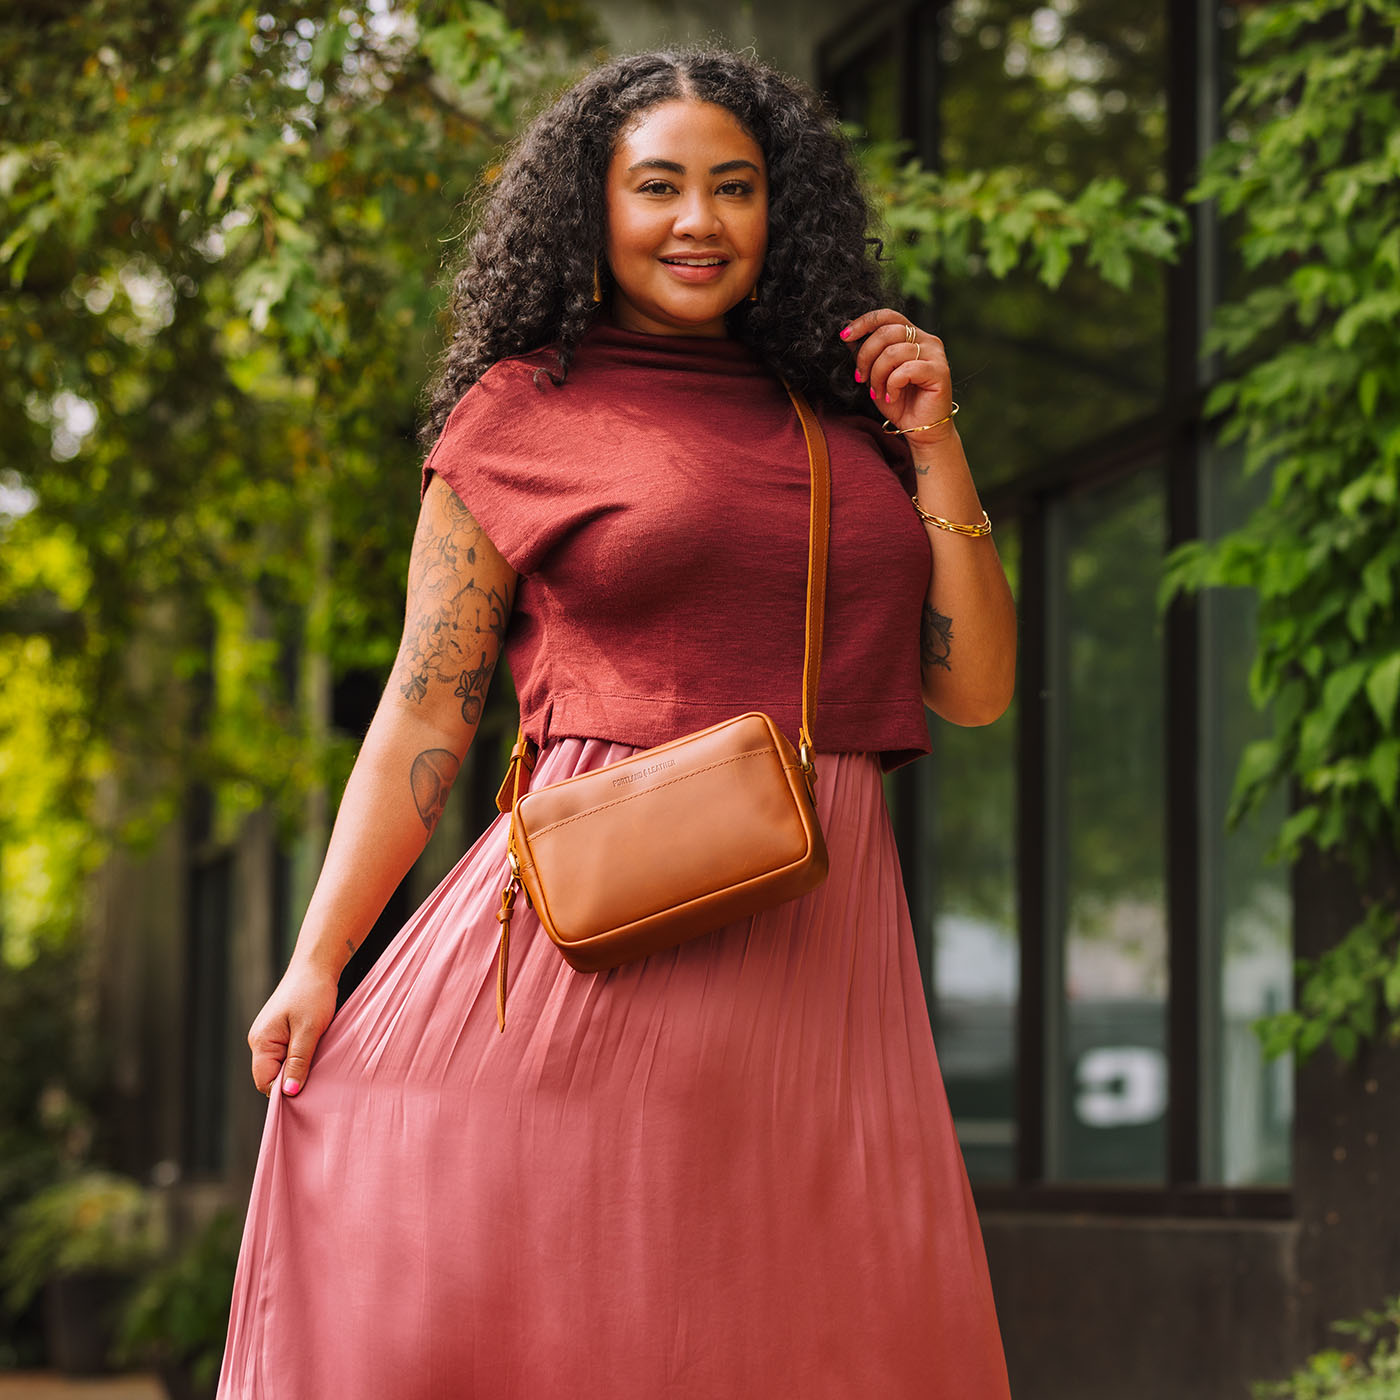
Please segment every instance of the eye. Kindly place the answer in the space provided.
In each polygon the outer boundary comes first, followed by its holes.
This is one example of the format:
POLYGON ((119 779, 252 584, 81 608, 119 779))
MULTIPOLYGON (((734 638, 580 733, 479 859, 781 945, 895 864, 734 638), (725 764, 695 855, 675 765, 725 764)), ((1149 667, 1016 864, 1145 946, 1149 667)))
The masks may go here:
POLYGON ((674 192, 674 187, 670 182, 658 178, 654 178, 647 181, 638 187, 638 192, 644 194, 666 194, 674 192))
POLYGON ((718 193, 737 196, 745 196, 753 193, 753 186, 747 181, 737 179, 727 181, 719 187, 718 193))

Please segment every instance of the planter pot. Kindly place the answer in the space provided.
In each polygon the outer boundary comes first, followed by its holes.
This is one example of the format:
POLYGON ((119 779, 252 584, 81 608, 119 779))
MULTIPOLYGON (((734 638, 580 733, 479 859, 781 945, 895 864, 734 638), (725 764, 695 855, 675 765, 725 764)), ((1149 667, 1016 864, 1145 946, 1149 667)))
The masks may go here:
POLYGON ((63 1275, 50 1280, 44 1289, 44 1313, 45 1335, 50 1361, 60 1372, 72 1375, 95 1374, 111 1369, 108 1359, 114 1340, 116 1314, 132 1281, 127 1275, 108 1272, 94 1272, 63 1275))

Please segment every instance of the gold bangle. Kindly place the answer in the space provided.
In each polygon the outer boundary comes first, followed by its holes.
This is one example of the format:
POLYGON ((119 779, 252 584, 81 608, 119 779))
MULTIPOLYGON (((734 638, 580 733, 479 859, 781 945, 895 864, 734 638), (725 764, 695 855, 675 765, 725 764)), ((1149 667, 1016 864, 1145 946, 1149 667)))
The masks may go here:
POLYGON ((959 406, 955 401, 948 416, 935 422, 906 429, 895 428, 889 419, 883 420, 883 431, 892 435, 903 435, 931 430, 951 421, 959 411, 959 406))
POLYGON ((979 538, 992 534, 992 524, 984 509, 980 523, 970 525, 954 522, 926 511, 919 503, 916 497, 911 497, 916 512, 923 521, 945 531, 966 537, 979 538))

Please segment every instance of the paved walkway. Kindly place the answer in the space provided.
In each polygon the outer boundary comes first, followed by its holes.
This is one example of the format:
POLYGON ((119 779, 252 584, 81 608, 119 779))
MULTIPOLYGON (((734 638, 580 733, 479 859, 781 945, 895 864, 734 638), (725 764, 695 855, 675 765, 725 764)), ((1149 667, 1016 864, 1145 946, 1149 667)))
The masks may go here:
POLYGON ((128 1374, 98 1377, 64 1377, 52 1372, 0 1372, 0 1400, 165 1400, 165 1391, 155 1377, 142 1374, 128 1374))

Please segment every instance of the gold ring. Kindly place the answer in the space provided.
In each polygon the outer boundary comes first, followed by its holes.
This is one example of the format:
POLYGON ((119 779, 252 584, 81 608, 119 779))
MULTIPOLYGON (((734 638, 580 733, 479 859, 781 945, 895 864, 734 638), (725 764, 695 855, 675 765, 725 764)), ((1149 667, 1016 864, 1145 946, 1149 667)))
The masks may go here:
POLYGON ((914 345, 915 351, 915 356, 916 360, 921 359, 921 345, 916 342, 914 345))
POLYGON ((912 323, 906 323, 904 328, 906 342, 912 344, 917 342, 917 329, 912 323))

